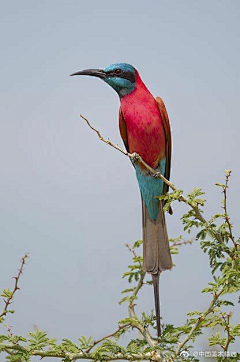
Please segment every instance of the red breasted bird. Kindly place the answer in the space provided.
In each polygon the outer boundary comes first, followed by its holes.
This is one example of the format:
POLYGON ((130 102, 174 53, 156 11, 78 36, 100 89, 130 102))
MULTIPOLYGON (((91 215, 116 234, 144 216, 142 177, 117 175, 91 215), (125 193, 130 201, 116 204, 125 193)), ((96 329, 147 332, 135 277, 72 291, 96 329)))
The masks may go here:
MULTIPOLYGON (((118 63, 109 66, 104 69, 88 69, 77 72, 71 75, 85 75, 98 77, 111 86, 118 94, 120 98, 119 123, 120 133, 126 148, 128 152, 139 154, 147 164, 157 171, 160 171, 169 181, 171 166, 171 133, 169 121, 165 105, 160 97, 154 98, 143 82, 138 72, 132 65, 124 63, 118 63)), ((137 178, 141 194, 142 202, 143 248, 143 268, 152 275, 154 290, 157 327, 158 336, 161 336, 160 317, 159 286, 159 276, 162 271, 172 268, 172 262, 164 213, 163 208, 163 202, 158 200, 157 196, 164 194, 168 191, 168 187, 161 179, 152 177, 142 164, 138 163, 134 163, 137 178)))

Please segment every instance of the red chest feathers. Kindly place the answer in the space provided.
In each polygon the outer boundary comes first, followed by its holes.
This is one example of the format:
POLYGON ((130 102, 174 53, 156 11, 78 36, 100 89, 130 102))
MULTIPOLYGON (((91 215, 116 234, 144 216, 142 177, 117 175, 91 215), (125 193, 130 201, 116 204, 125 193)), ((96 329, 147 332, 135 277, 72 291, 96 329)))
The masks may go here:
POLYGON ((142 90, 140 93, 137 89, 130 94, 121 99, 121 107, 124 118, 126 124, 129 149, 130 153, 135 152, 141 155, 145 162, 155 169, 158 166, 159 162, 165 155, 165 135, 159 109, 157 103, 149 91, 142 90))

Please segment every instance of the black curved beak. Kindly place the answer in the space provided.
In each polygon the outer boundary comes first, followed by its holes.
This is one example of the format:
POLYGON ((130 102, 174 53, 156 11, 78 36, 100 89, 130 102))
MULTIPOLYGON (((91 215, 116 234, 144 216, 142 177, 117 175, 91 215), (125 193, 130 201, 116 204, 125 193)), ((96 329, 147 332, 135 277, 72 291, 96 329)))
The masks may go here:
POLYGON ((103 79, 107 78, 106 77, 106 72, 105 74, 104 70, 100 69, 87 69, 85 70, 79 71, 70 75, 70 76, 83 75, 93 76, 103 79))

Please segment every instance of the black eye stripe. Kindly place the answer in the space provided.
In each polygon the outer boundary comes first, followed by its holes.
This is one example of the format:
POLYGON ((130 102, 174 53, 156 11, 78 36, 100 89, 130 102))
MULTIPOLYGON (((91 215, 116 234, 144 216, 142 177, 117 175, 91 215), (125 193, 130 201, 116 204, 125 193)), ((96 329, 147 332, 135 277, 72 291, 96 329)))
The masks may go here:
POLYGON ((122 71, 122 73, 118 74, 115 73, 115 71, 111 71, 107 73, 109 77, 116 77, 116 76, 120 78, 123 78, 128 80, 132 83, 135 83, 135 74, 131 72, 126 72, 122 71))
POLYGON ((125 72, 124 74, 124 78, 129 80, 131 83, 135 83, 135 74, 131 72, 125 72))

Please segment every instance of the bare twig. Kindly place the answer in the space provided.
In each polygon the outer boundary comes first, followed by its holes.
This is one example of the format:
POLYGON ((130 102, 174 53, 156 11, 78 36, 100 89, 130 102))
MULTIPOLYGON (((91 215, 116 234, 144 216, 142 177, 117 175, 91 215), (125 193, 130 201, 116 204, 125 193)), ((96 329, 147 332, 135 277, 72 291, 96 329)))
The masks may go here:
MULTIPOLYGON (((145 339, 151 348, 152 347, 155 345, 156 345, 156 341, 152 338, 148 330, 148 328, 146 328, 141 324, 136 315, 134 306, 135 308, 134 300, 131 300, 128 307, 129 315, 132 319, 133 317, 134 322, 131 323, 132 327, 138 329, 139 331, 145 339)), ((146 274, 146 272, 142 271, 140 278, 136 287, 135 287, 131 296, 133 297, 137 295, 139 291, 142 287, 144 283, 144 279, 146 274)))
POLYGON ((236 250, 237 248, 237 244, 233 235, 232 230, 232 225, 230 222, 230 218, 228 214, 227 205, 227 193, 229 181, 229 179, 231 175, 231 170, 227 170, 229 171, 225 171, 225 184, 223 187, 223 191, 224 197, 223 201, 224 217, 226 223, 228 227, 229 233, 229 237, 233 243, 235 248, 236 250))
POLYGON ((189 240, 180 240, 182 241, 177 240, 171 244, 171 247, 175 247, 185 245, 192 244, 194 240, 195 239, 191 239, 189 240))
POLYGON ((9 306, 12 302, 15 294, 18 289, 19 291, 19 287, 18 285, 20 277, 23 272, 23 268, 26 263, 26 259, 30 256, 26 253, 21 259, 21 265, 19 270, 17 276, 14 277, 15 281, 14 288, 13 290, 7 299, 4 300, 5 305, 3 310, 1 314, 0 315, 0 321, 8 312, 8 308, 9 306))
MULTIPOLYGON (((142 270, 142 264, 139 260, 139 265, 141 269, 140 278, 137 285, 136 286, 133 291, 130 298, 130 302, 128 307, 129 315, 135 321, 130 325, 134 328, 138 329, 149 345, 151 347, 157 344, 156 343, 156 342, 152 337, 149 332, 148 328, 143 326, 138 319, 135 312, 134 296, 135 298, 142 287, 143 287, 144 283, 144 279, 147 273, 142 270)), ((134 250, 129 244, 125 244, 129 251, 133 254, 134 258, 137 258, 138 256, 134 250)))
POLYGON ((88 353, 96 346, 96 345, 109 338, 114 336, 120 331, 125 328, 129 326, 131 326, 131 324, 129 323, 122 326, 118 326, 120 327, 114 332, 104 337, 103 337, 100 339, 93 342, 92 346, 91 346, 83 352, 88 353))
POLYGON ((114 144, 109 140, 104 139, 103 137, 98 130, 91 125, 88 119, 81 115, 79 116, 84 119, 90 128, 95 132, 96 132, 100 140, 116 149, 125 155, 131 158, 131 154, 122 149, 117 145, 114 144))
POLYGON ((224 321, 225 327, 226 333, 227 331, 227 337, 225 345, 223 346, 222 347, 225 352, 229 351, 228 350, 229 345, 234 338, 230 333, 230 319, 232 315, 232 313, 230 313, 225 317, 223 313, 222 316, 222 317, 224 321))
MULTIPOLYGON (((125 244, 125 245, 132 254, 133 254, 134 258, 137 258, 137 254, 136 253, 130 245, 131 244, 125 244)), ((141 263, 140 264, 141 266, 141 263)))

